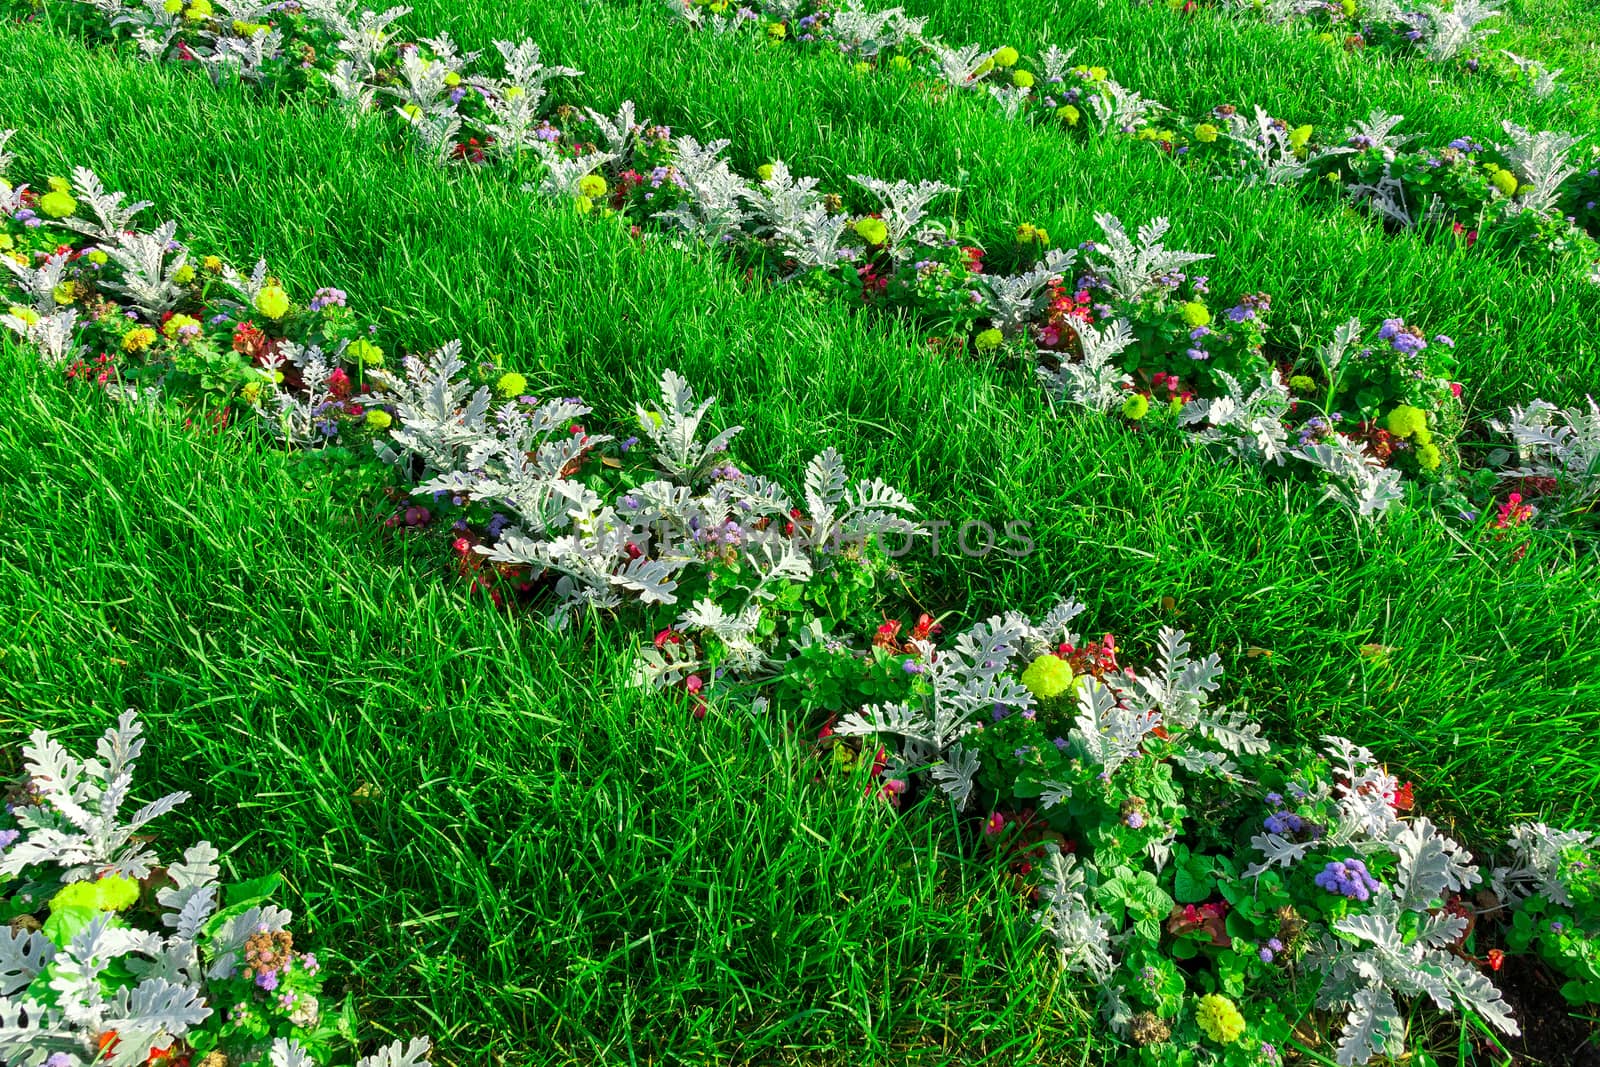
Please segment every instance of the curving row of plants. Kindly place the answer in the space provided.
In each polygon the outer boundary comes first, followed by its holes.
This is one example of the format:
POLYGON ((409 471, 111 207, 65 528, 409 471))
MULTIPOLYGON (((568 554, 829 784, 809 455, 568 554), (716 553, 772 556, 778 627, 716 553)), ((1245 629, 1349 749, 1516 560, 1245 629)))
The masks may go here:
POLYGON ((1072 63, 1074 52, 1051 45, 1035 59, 1008 45, 950 47, 925 33, 927 19, 911 18, 899 7, 870 10, 858 1, 837 6, 812 0, 774 0, 736 7, 724 0, 665 0, 667 9, 690 27, 719 33, 744 32, 771 45, 798 44, 839 56, 861 76, 877 72, 921 79, 933 93, 968 91, 991 98, 1008 117, 1075 132, 1136 138, 1179 160, 1235 182, 1300 186, 1319 196, 1333 196, 1370 213, 1390 230, 1424 228, 1459 244, 1547 261, 1563 273, 1600 284, 1600 144, 1578 154, 1585 138, 1552 131, 1530 132, 1507 122, 1502 127, 1511 144, 1498 144, 1484 131, 1431 131, 1419 146, 1419 135, 1395 133, 1404 118, 1379 112, 1331 139, 1313 125, 1295 122, 1260 107, 1223 104, 1199 115, 1184 115, 1115 81, 1104 67, 1072 63))
MULTIPOLYGON (((1037 623, 1010 612, 946 640, 926 615, 908 627, 893 617, 888 568, 901 544, 921 535, 910 499, 878 479, 852 479, 833 448, 808 463, 798 492, 738 464, 735 427, 709 429, 712 405, 674 372, 608 436, 580 400, 535 398, 514 368, 464 360, 459 344, 400 360, 337 288, 298 299, 261 263, 248 275, 180 243, 174 223, 138 228, 141 209, 82 169, 38 194, 7 186, 7 259, 53 308, 33 322, 12 311, 48 367, 122 402, 170 405, 235 432, 264 432, 291 448, 339 447, 381 458, 404 504, 388 525, 447 531, 460 572, 497 603, 549 613, 597 612, 638 635, 638 682, 663 689, 691 715, 780 712, 793 729, 815 732, 822 767, 866 803, 895 805, 909 816, 955 807, 968 841, 1010 865, 1020 898, 1135 1063, 1261 1063, 1299 1047, 1349 1063, 1410 1049, 1426 1063, 1432 1026, 1406 1027, 1418 1000, 1514 1035, 1518 1023, 1492 978, 1509 954, 1535 954, 1564 976, 1574 1004, 1599 994, 1594 836, 1535 824, 1510 828, 1506 864, 1485 873, 1467 850, 1414 810, 1418 798, 1357 744, 1329 737, 1317 748, 1272 743, 1246 711, 1220 706, 1221 659, 1193 656, 1184 633, 1162 629, 1148 665, 1130 666, 1115 636, 1080 633, 1083 605, 1068 599, 1037 623)), ((177 800, 158 801, 119 821, 138 751, 135 720, 126 716, 88 762, 35 735, 0 845, 9 928, 0 943, 0 1056, 35 1067, 97 1063, 326 1064, 347 1032, 317 992, 319 969, 287 936, 288 915, 265 903, 271 880, 221 889, 208 845, 163 869, 135 834, 177 800)), ((373 1067, 420 1063, 416 1045, 383 1051, 373 1067)))
POLYGON ((1202 5, 1307 31, 1329 46, 1352 51, 1370 51, 1403 59, 1421 59, 1472 77, 1492 77, 1542 98, 1566 91, 1558 81, 1564 70, 1551 68, 1541 60, 1485 47, 1498 31, 1502 0, 1454 0, 1450 4, 1427 1, 1410 5, 1396 0, 1164 0, 1172 10, 1190 15, 1202 5))
MULTIPOLYGON (((580 72, 546 64, 533 42, 497 42, 499 73, 473 73, 478 54, 463 54, 447 36, 404 43, 393 28, 401 10, 353 17, 326 0, 260 15, 277 23, 238 19, 254 10, 229 3, 113 14, 123 0, 104 0, 101 9, 120 33, 130 25, 145 54, 203 66, 215 77, 236 75, 282 91, 337 98, 359 110, 383 107, 425 152, 441 161, 500 167, 527 187, 604 220, 625 221, 636 236, 659 234, 743 256, 767 277, 914 314, 959 349, 1034 367, 1053 398, 1139 422, 1173 420, 1228 453, 1324 482, 1327 496, 1364 516, 1377 516, 1405 497, 1404 478, 1446 513, 1499 532, 1531 521, 1587 523, 1597 486, 1593 459, 1600 446, 1591 412, 1535 402, 1500 424, 1516 445, 1464 461, 1455 441, 1468 421, 1452 371, 1454 339, 1427 335, 1396 316, 1372 327, 1349 321, 1317 349, 1285 345, 1269 334, 1270 294, 1211 294, 1205 278, 1184 269, 1207 256, 1165 248, 1160 218, 1130 235, 1113 216, 1100 216, 1104 237, 1064 252, 1038 227, 1021 226, 1015 247, 1001 251, 1020 269, 1005 275, 984 266, 989 254, 951 217, 936 217, 929 208, 954 189, 941 183, 855 179, 869 199, 863 212, 774 161, 753 178, 738 175, 721 156, 728 142, 706 144, 641 121, 629 104, 613 117, 554 103, 552 87, 580 72)), ((1541 134, 1527 144, 1529 176, 1557 174, 1561 151, 1541 134)), ((1390 122, 1368 132, 1366 154, 1389 152, 1390 122)), ((250 384, 236 376, 209 379, 223 394, 250 384)))

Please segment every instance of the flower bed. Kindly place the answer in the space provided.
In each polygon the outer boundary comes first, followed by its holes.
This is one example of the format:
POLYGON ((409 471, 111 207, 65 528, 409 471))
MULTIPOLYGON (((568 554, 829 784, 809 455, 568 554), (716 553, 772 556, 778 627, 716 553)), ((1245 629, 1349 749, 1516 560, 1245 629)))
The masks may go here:
MULTIPOLYGON (((1516 1025, 1490 978, 1509 951, 1537 957, 1565 976, 1574 1004, 1594 997, 1593 838, 1534 825, 1511 829, 1512 862, 1485 879, 1464 848, 1409 810, 1415 798, 1362 747, 1331 737, 1320 750, 1274 745, 1246 713, 1215 704, 1223 667, 1216 655, 1195 659, 1182 632, 1163 630, 1151 667, 1129 668, 1111 635, 1093 641, 1072 629, 1083 607, 1069 600, 1038 624, 1007 614, 941 643, 935 621, 883 622, 889 542, 917 535, 908 498, 874 478, 852 481, 831 449, 808 464, 799 494, 740 467, 729 449, 738 430, 704 431, 711 405, 670 370, 625 431, 609 436, 579 422, 593 413, 577 399, 536 400, 514 369, 464 363, 458 345, 390 367, 391 355, 335 289, 298 303, 261 265, 248 276, 181 246, 170 223, 144 234, 131 227, 138 209, 83 170, 39 195, 10 189, 10 259, 31 296, 10 318, 54 366, 132 400, 164 394, 219 423, 238 412, 288 446, 372 442, 407 501, 390 525, 450 528, 459 569, 500 605, 526 604, 562 620, 575 610, 602 611, 640 635, 639 681, 670 690, 694 716, 746 706, 755 692, 817 731, 824 764, 870 803, 955 805, 972 840, 1009 866, 1068 970, 1083 973, 1110 1027, 1146 1062, 1189 1048, 1204 1062, 1261 1062, 1336 1029, 1342 1063, 1427 1041, 1406 1035, 1400 1011, 1418 996, 1512 1033, 1516 1025)), ((99 834, 103 855, 73 853, 43 889, 10 891, 7 905, 22 921, 0 942, 12 963, 0 1017, 49 1020, 51 1046, 33 1030, 0 1035, 52 1067, 110 1052, 114 1063, 228 1049, 229 1062, 323 1062, 332 1043, 313 968, 282 933, 288 917, 264 904, 270 882, 239 887, 183 937, 127 936, 189 906, 170 893, 209 892, 204 845, 160 878, 155 860, 123 854, 130 834, 164 807, 145 808, 124 831, 74 821, 102 792, 122 797, 137 743, 125 719, 92 771, 36 737, 30 770, 39 794, 13 810, 28 837, 11 839, 0 869, 13 874, 55 858, 70 834, 99 834), (56 976, 112 945, 119 957, 203 959, 159 990, 130 966, 125 996, 98 1014, 80 1012, 56 976), (287 964, 242 971, 235 934, 287 964), (178 1015, 146 1014, 159 992, 178 1015)), ((416 1062, 416 1047, 381 1053, 377 1065, 416 1062)), ((1415 415, 1389 432, 1416 437, 1415 415)))
MULTIPOLYGON (((1557 132, 1532 132, 1504 123, 1512 144, 1492 145, 1487 137, 1433 135, 1432 143, 1416 147, 1417 136, 1394 133, 1403 118, 1379 112, 1330 141, 1314 126, 1279 118, 1265 108, 1223 104, 1199 115, 1184 115, 1115 81, 1105 67, 1072 63, 1073 51, 1050 45, 1035 59, 1010 46, 951 48, 925 33, 926 19, 910 18, 899 7, 870 11, 857 2, 837 7, 822 3, 775 0, 734 10, 724 1, 665 0, 667 9, 691 27, 728 33, 747 23, 756 26, 756 37, 771 44, 804 43, 838 53, 862 76, 875 71, 921 78, 936 93, 967 91, 992 98, 1007 116, 1070 131, 1133 137, 1189 164, 1243 183, 1298 184, 1320 194, 1331 193, 1369 212, 1393 230, 1426 227, 1471 248, 1481 239, 1486 247, 1549 260, 1592 282, 1600 282, 1600 214, 1600 167, 1579 165, 1573 151, 1584 139, 1557 132)), ((1600 163, 1600 146, 1590 146, 1595 163, 1600 163)))
MULTIPOLYGON (((105 734, 88 760, 73 755, 39 729, 23 748, 25 774, 8 792, 4 818, 0 820, 0 915, 9 925, 0 940, 0 1057, 19 1067, 159 1065, 166 1067, 303 1067, 329 1063, 356 1038, 354 1001, 332 1006, 323 990, 323 969, 315 954, 295 946, 291 913, 270 902, 280 883, 275 876, 244 882, 222 882, 219 851, 205 840, 187 849, 178 862, 163 863, 140 830, 189 798, 174 792, 124 815, 144 741, 140 722, 130 709, 105 734)), ((360 1060, 358 1067, 423 1067, 429 1041, 395 1042, 360 1060)))
MULTIPOLYGON (((1269 341, 1270 295, 1258 292, 1220 301, 1188 267, 1209 257, 1164 246, 1165 219, 1128 233, 1115 216, 1098 216, 1104 236, 1069 253, 1046 248, 1047 234, 1024 226, 1016 254, 1035 264, 1009 276, 984 270, 985 252, 929 210, 948 186, 856 178, 877 208, 859 215, 777 162, 750 182, 720 158, 725 144, 706 145, 641 124, 627 105, 614 117, 589 112, 561 136, 546 124, 527 127, 547 166, 537 191, 593 215, 616 213, 636 226, 739 255, 766 274, 873 306, 907 311, 981 358, 1030 360, 1052 399, 1116 415, 1137 426, 1172 420, 1220 450, 1261 464, 1294 465, 1327 481, 1326 495, 1364 516, 1378 515, 1403 498, 1402 476, 1415 480, 1447 510, 1502 529, 1544 517, 1584 521, 1592 495, 1576 467, 1562 478, 1464 465, 1455 441, 1467 419, 1452 372, 1454 341, 1390 318, 1364 344, 1361 323, 1347 322, 1322 349, 1296 352, 1269 341), (1495 498, 1509 480, 1519 500, 1495 498)), ((131 389, 152 380, 271 413, 275 433, 301 446, 344 433, 351 418, 369 418, 359 396, 384 356, 373 326, 358 324, 336 289, 296 306, 261 267, 248 278, 217 260, 174 248, 172 224, 145 235, 127 232, 135 215, 123 194, 107 194, 90 171, 51 178, 38 193, 23 187, 6 192, 6 257, 23 296, 3 321, 78 375, 110 376, 131 389)), ((532 98, 553 74, 527 46, 521 52, 519 102, 532 98)), ((1548 446, 1514 414, 1508 428, 1524 451, 1548 446)), ((1536 400, 1532 417, 1569 418, 1536 400)), ((368 428, 382 431, 392 413, 376 409, 368 428)))

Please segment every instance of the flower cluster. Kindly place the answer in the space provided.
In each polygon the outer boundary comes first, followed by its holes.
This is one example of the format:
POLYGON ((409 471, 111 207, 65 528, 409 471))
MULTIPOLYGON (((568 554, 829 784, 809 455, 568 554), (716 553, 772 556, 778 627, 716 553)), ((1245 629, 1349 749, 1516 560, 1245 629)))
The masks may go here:
POLYGON ((1357 901, 1366 902, 1381 886, 1371 875, 1361 859, 1352 858, 1340 861, 1329 861, 1323 870, 1317 874, 1314 883, 1325 890, 1357 901))
MULTIPOLYGON (((276 1067, 327 1064, 351 1036, 344 1025, 322 1011, 321 969, 314 955, 294 950, 290 913, 270 903, 278 878, 222 885, 217 850, 204 841, 186 850, 180 861, 162 864, 141 828, 187 799, 187 794, 170 794, 121 819, 143 744, 141 723, 130 709, 96 747, 99 759, 79 759, 39 730, 22 749, 27 776, 10 789, 0 843, 0 909, 10 924, 0 935, 0 1015, 11 1021, 0 1033, 0 1056, 8 1062, 78 1067, 107 1062, 185 1067, 276 1067)), ((395 1043, 360 1061, 361 1067, 424 1067, 429 1042, 395 1043)))

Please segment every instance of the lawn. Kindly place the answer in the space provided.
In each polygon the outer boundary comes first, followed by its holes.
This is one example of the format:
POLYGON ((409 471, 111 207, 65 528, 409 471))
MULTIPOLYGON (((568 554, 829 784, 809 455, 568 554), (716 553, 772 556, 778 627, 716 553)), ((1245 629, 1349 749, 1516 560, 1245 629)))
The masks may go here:
MULTIPOLYGON (((353 997, 364 1042, 427 1033, 436 1064, 1114 1063, 1134 1054, 1101 1020, 1091 983, 1062 969, 1014 859, 980 828, 1001 801, 960 812, 931 786, 884 803, 865 764, 842 771, 817 734, 834 713, 754 683, 712 696, 633 684, 658 616, 631 605, 546 625, 547 603, 500 611, 464 579, 450 533, 393 523, 404 480, 360 448, 286 449, 253 428, 243 399, 226 427, 182 397, 130 406, 50 366, 8 331, 0 366, 0 724, 7 747, 39 727, 83 752, 124 707, 141 711, 149 737, 135 796, 185 789, 194 798, 157 825, 164 856, 204 837, 220 845, 229 877, 283 876, 279 898, 324 962, 327 1001, 353 997)), ((47 0, 40 16, 0 23, 0 128, 18 128, 9 178, 36 184, 81 165, 179 225, 183 243, 246 269, 263 256, 291 294, 338 286, 394 352, 424 353, 459 338, 474 364, 494 354, 539 397, 584 397, 589 427, 627 437, 667 368, 718 400, 708 421, 738 427, 737 462, 797 487, 812 456, 834 446, 853 473, 899 487, 924 521, 1028 523, 1032 552, 976 556, 924 544, 877 573, 875 618, 937 617, 949 636, 1010 610, 1036 619, 1069 594, 1086 603, 1085 634, 1113 633, 1128 663, 1149 663, 1167 625, 1222 659, 1222 696, 1287 747, 1336 732, 1370 748, 1434 821, 1491 864, 1513 822, 1600 830, 1600 580, 1592 522, 1467 523, 1420 490, 1376 520, 1324 500, 1320 484, 1197 446, 1173 420, 1117 418, 1050 400, 1027 360, 934 344, 959 328, 906 309, 867 307, 679 241, 630 239, 627 227, 522 190, 533 174, 423 159, 381 115, 353 119, 324 100, 242 84, 101 42, 91 9, 47 0)), ((1534 397, 1578 406, 1600 378, 1600 289, 1532 257, 1465 245, 1427 227, 1395 232, 1315 190, 1220 179, 1141 142, 1010 120, 981 94, 930 94, 922 83, 750 33, 690 33, 654 3, 448 5, 419 0, 407 36, 448 32, 467 50, 513 35, 583 73, 556 96, 610 113, 632 99, 642 119, 706 141, 726 137, 741 174, 776 159, 843 192, 854 174, 958 184, 960 224, 1000 264, 1024 264, 1017 226, 1040 226, 1064 249, 1100 236, 1094 214, 1171 219, 1170 246, 1204 252, 1213 292, 1268 293, 1284 351, 1309 351, 1345 320, 1403 319, 1450 338, 1468 411, 1462 451, 1489 451, 1487 418, 1534 397)), ((1062 45, 1187 115, 1233 100, 1332 131, 1383 108, 1443 140, 1498 134, 1500 120, 1591 135, 1600 130, 1593 12, 1554 0, 1509 5, 1502 46, 1567 67, 1570 90, 1546 99, 1409 58, 1331 48, 1303 32, 1205 8, 1185 18, 1161 4, 916 0, 904 6, 952 44, 1062 45)), ((1408 1004, 1409 1046, 1445 1063, 1561 1062, 1549 1052, 1408 1004)), ((1333 1063, 1328 1015, 1297 1028, 1290 1062, 1333 1063)), ((1223 1062, 1215 1041, 1183 1059, 1144 1062, 1223 1062)))

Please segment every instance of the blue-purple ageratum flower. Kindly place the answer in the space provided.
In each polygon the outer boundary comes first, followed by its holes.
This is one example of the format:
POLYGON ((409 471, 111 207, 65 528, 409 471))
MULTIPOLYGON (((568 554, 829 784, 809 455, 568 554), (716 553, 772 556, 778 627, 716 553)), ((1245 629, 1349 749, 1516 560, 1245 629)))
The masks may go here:
POLYGON ((1125 824, 1131 829, 1142 829, 1146 823, 1145 817, 1141 812, 1133 811, 1128 814, 1124 820, 1125 824))
POLYGON ((1326 891, 1365 903, 1381 884, 1370 875, 1362 860, 1355 859, 1340 861, 1330 861, 1314 880, 1315 884, 1326 891))
POLYGON ((1280 835, 1287 835, 1301 832, 1304 828, 1304 820, 1299 816, 1292 813, 1282 812, 1275 812, 1264 819, 1263 824, 1268 833, 1280 835))

